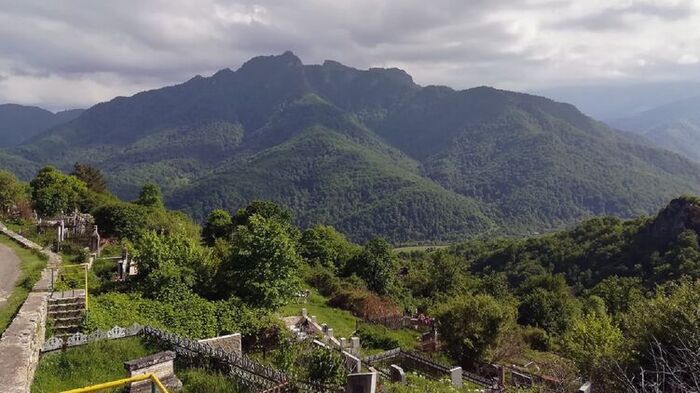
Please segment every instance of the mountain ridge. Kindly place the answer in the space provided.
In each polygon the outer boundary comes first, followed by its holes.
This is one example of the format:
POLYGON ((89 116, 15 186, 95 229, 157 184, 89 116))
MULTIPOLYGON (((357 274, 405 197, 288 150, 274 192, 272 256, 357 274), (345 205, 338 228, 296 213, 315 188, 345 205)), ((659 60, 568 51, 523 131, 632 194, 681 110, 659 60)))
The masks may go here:
POLYGON ((672 198, 686 192, 700 192, 700 167, 678 156, 646 146, 586 116, 571 105, 536 96, 485 87, 457 90, 442 86, 419 86, 405 70, 373 68, 362 71, 330 60, 320 65, 305 65, 292 52, 253 58, 234 71, 225 68, 208 77, 196 76, 186 82, 100 103, 76 118, 0 155, 0 164, 22 166, 27 159, 38 165, 52 163, 66 169, 76 161, 92 163, 108 173, 111 188, 121 197, 134 198, 142 182, 159 182, 171 207, 183 209, 201 221, 212 208, 238 209, 251 199, 272 199, 292 208, 303 226, 322 223, 336 226, 358 241, 381 233, 396 242, 452 239, 488 233, 515 234, 551 230, 592 215, 611 214, 626 217, 651 212, 672 198))

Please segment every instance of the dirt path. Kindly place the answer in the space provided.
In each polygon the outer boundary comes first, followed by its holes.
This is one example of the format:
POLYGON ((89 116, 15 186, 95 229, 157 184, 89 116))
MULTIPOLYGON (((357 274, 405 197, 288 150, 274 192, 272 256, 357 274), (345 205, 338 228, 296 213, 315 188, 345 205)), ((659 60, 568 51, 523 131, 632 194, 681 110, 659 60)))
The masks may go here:
POLYGON ((4 245, 0 244, 0 308, 4 306, 7 299, 10 295, 20 274, 19 263, 20 265, 20 260, 11 249, 4 245))

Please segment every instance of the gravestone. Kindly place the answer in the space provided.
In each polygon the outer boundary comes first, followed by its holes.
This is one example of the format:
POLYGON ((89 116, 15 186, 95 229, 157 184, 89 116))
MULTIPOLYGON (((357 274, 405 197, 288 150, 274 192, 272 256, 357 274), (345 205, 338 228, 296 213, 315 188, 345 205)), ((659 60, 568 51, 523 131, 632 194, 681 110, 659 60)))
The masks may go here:
POLYGON ((404 370, 400 367, 394 364, 390 365, 390 375, 391 381, 395 383, 406 384, 406 376, 404 370))
MULTIPOLYGON (((138 359, 125 362, 124 367, 128 372, 130 377, 145 374, 153 373, 167 389, 178 390, 182 388, 182 383, 177 377, 174 372, 174 366, 175 352, 171 351, 165 351, 138 359)), ((131 393, 151 393, 152 382, 148 380, 132 383, 127 390, 131 393)))
POLYGON ((376 393, 377 377, 377 372, 372 372, 370 373, 363 373, 349 374, 347 378, 347 383, 345 393, 376 393))
POLYGON ((463 376, 461 367, 455 367, 450 370, 450 375, 451 383, 454 387, 458 387, 458 388, 462 387, 462 378, 463 376))
POLYGON ((589 381, 585 383, 578 389, 577 393, 592 393, 592 383, 589 381))

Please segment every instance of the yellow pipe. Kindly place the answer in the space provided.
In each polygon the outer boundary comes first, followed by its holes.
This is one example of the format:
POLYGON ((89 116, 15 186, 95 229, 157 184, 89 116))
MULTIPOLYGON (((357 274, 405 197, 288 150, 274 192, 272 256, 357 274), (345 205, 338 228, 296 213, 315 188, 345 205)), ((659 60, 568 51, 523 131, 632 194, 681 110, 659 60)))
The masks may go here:
POLYGON ((168 393, 167 389, 163 386, 159 379, 153 374, 145 374, 139 375, 132 377, 99 384, 81 388, 79 388, 61 392, 62 393, 87 393, 94 392, 105 389, 117 387, 130 383, 143 381, 149 379, 158 386, 161 393, 168 393))

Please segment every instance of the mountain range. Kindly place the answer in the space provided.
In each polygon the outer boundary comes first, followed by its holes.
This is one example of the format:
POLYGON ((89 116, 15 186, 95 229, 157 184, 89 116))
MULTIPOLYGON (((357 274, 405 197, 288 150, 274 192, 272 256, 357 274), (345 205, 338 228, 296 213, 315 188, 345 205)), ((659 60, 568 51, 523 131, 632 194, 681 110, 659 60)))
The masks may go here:
POLYGON ((62 111, 57 113, 54 113, 38 107, 13 104, 2 104, 0 107, 0 148, 13 147, 30 138, 59 124, 65 123, 78 117, 83 111, 79 109, 62 111))
POLYGON ((145 181, 161 184, 168 206, 186 211, 201 221, 213 208, 238 209, 253 199, 272 199, 292 209, 302 226, 322 223, 334 226, 359 241, 380 234, 395 242, 450 240, 467 236, 532 233, 562 227, 588 216, 608 214, 627 217, 654 212, 678 194, 700 192, 700 166, 674 153, 658 149, 585 116, 573 106, 537 96, 481 87, 461 91, 442 86, 419 86, 403 70, 374 68, 362 71, 330 60, 320 65, 305 65, 292 53, 252 58, 237 70, 224 69, 209 77, 196 76, 185 83, 114 99, 94 106, 74 119, 30 138, 19 146, 0 151, 0 167, 9 168, 26 178, 47 162, 67 170, 77 161, 93 164, 107 173, 111 190, 123 198, 133 198, 145 181))
POLYGON ((650 109, 629 117, 618 119, 610 122, 611 125, 625 131, 641 134, 656 146, 678 153, 700 163, 700 96, 681 100, 650 109))

